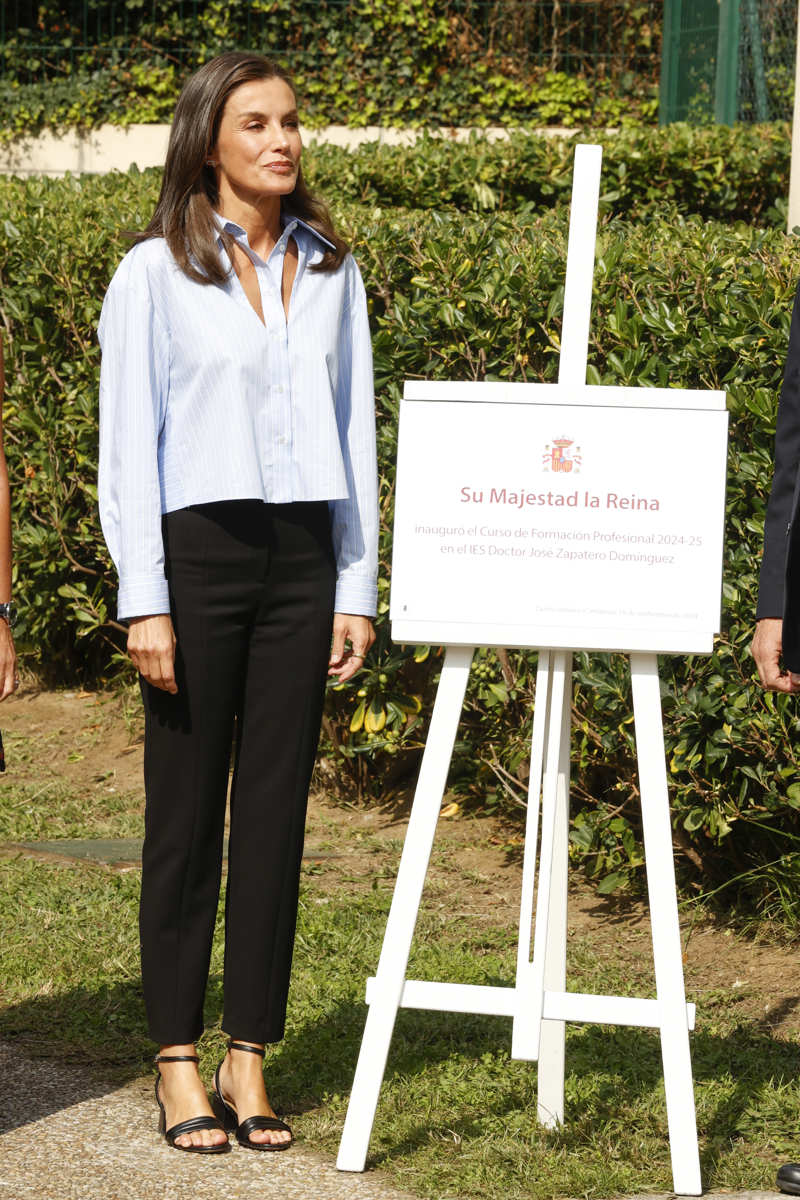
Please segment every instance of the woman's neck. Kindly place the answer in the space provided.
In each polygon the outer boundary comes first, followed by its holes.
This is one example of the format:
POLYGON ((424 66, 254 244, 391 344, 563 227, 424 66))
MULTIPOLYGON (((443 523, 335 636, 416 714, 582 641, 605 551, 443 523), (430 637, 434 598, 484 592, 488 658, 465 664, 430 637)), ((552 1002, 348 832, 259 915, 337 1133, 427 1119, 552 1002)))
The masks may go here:
POLYGON ((281 213, 281 196, 269 196, 247 197, 236 194, 232 189, 221 186, 216 210, 222 217, 235 223, 245 230, 251 249, 262 258, 266 259, 282 234, 281 213))

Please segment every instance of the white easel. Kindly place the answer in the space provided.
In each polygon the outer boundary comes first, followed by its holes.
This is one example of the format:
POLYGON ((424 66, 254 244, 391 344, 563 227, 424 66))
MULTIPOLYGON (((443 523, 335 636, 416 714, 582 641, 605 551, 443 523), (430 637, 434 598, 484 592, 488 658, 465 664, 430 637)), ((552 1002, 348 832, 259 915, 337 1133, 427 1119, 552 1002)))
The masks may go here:
MULTIPOLYGON (((654 1028, 660 1031, 674 1191, 686 1195, 702 1194, 688 1032, 694 1025, 694 1006, 686 1004, 675 882, 657 660, 655 652, 630 652, 634 713, 657 998, 651 999, 580 994, 566 991, 567 884, 572 651, 544 649, 539 651, 521 898, 519 942, 515 986, 503 987, 406 980, 405 973, 475 646, 448 645, 443 666, 376 976, 367 982, 368 1014, 337 1162, 339 1170, 363 1171, 397 1011, 400 1007, 512 1017, 512 1059, 538 1060, 538 1121, 549 1127, 564 1121, 565 1021, 617 1024, 654 1028), (540 798, 542 815, 537 884, 536 869, 540 798)), ((585 384, 602 148, 580 145, 576 150, 566 280, 559 383, 585 384)))

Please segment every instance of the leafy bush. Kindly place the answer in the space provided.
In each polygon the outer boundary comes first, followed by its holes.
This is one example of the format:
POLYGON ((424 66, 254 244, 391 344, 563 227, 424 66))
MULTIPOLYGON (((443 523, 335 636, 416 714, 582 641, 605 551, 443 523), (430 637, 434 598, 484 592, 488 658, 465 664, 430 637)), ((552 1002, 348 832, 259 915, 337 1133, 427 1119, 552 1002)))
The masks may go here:
POLYGON ((186 75, 221 50, 251 48, 277 58, 292 70, 303 103, 302 114, 307 123, 438 125, 531 121, 541 124, 577 124, 592 118, 601 124, 656 117, 659 62, 660 8, 651 0, 599 0, 568 4, 563 20, 555 22, 546 4, 478 6, 453 0, 256 0, 243 5, 204 0, 191 4, 121 2, 50 0, 35 5, 29 0, 8 13, 0 56, 0 94, 6 137, 33 132, 44 124, 90 126, 104 120, 118 124, 167 120, 186 75), (90 16, 85 29, 81 10, 90 16))
POLYGON ((7 341, 6 442, 15 510, 15 592, 25 609, 19 633, 33 663, 50 678, 66 678, 73 672, 89 677, 108 669, 113 629, 108 555, 99 536, 96 507, 98 349, 96 328, 105 286, 126 247, 118 232, 129 223, 142 228, 152 210, 156 178, 110 176, 89 181, 1 180, 0 311, 7 341))
MULTIPOLYGON (((499 211, 530 206, 538 212, 570 199, 574 141, 517 132, 508 140, 492 142, 477 134, 464 144, 428 136, 411 149, 370 142, 347 154, 332 146, 315 146, 310 163, 311 180, 324 193, 366 204, 393 205, 418 209, 453 207, 462 211, 499 211)), ((700 127, 683 124, 604 135, 603 187, 602 208, 609 214, 642 217, 649 211, 662 212, 665 205, 676 204, 681 211, 715 219, 742 219, 752 223, 770 223, 785 227, 785 197, 788 191, 790 136, 786 124, 700 127)))
MULTIPOLYGON (((787 854, 796 838, 798 796, 793 703, 760 693, 749 658, 763 512, 769 482, 775 402, 782 370, 796 270, 793 243, 782 234, 687 220, 671 212, 666 222, 608 222, 601 231, 596 275, 590 378, 591 382, 726 389, 732 418, 728 500, 723 633, 712 656, 663 659, 665 721, 676 831, 690 875, 705 886, 718 886, 737 874, 787 854)), ((404 248, 387 273, 378 224, 362 230, 361 258, 372 280, 385 278, 375 342, 381 400, 396 400, 400 377, 555 379, 566 221, 557 212, 538 219, 495 217, 481 223, 435 214, 388 220, 393 243, 404 248)), ((580 655, 574 715, 577 760, 576 793, 582 802, 573 820, 573 846, 593 875, 610 891, 641 867, 640 839, 635 838, 637 790, 627 669, 622 659, 580 655)), ((535 656, 486 652, 476 661, 451 782, 454 790, 486 806, 521 802, 527 767, 535 656)), ((396 714, 394 746, 361 732, 347 744, 369 751, 372 786, 380 782, 378 748, 395 759, 419 734, 396 714)), ((763 904, 782 905, 789 860, 772 865, 768 886, 762 876, 741 881, 763 904)), ((361 685, 373 710, 381 706, 380 659, 361 685)), ((420 664, 408 662, 408 679, 417 681, 420 664)), ((393 407, 384 409, 390 430, 393 407)))
MULTIPOLYGON (((796 915, 797 871, 793 849, 800 831, 793 702, 760 692, 748 656, 775 412, 795 280, 796 246, 780 232, 704 221, 663 206, 658 218, 634 223, 606 215, 599 235, 590 372, 592 382, 727 389, 731 416, 723 633, 712 655, 662 659, 664 706, 676 838, 689 884, 708 889, 730 886, 721 896, 796 915)), ((483 215, 358 205, 342 201, 337 219, 351 238, 366 281, 373 324, 383 501, 381 606, 376 653, 353 685, 331 690, 326 715, 324 764, 334 786, 377 797, 409 783, 416 768, 441 659, 437 648, 393 646, 387 620, 396 416, 403 378, 553 380, 556 374, 567 218, 563 205, 538 216, 529 208, 483 215)), ((9 337, 10 362, 6 425, 15 514, 17 595, 22 610, 21 639, 30 663, 54 677, 93 680, 121 669, 112 652, 120 642, 112 621, 114 580, 95 516, 97 349, 94 332, 105 285, 126 247, 117 230, 143 226, 154 202, 159 175, 149 172, 70 180, 0 180, 0 317, 9 337)), ((576 766, 572 842, 575 855, 606 891, 638 879, 641 863, 629 690, 624 659, 578 655, 573 717, 576 766)), ((536 655, 528 652, 483 650, 476 657, 450 785, 465 804, 514 812, 523 801, 536 655)))

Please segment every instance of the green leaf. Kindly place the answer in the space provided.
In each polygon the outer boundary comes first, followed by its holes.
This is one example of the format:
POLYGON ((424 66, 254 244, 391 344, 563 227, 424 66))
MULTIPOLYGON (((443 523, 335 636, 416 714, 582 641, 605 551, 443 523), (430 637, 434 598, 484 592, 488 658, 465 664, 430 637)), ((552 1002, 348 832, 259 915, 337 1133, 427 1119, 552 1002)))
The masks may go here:
POLYGON ((610 894, 625 886, 627 879, 625 875, 619 872, 614 872, 604 877, 597 885, 597 891, 603 895, 610 894))

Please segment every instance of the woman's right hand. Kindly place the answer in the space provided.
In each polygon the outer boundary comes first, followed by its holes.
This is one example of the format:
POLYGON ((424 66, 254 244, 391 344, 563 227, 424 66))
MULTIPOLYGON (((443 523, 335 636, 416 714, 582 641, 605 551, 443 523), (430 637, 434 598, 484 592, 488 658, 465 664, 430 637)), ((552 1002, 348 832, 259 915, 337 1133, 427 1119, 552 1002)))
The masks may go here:
POLYGON ((176 695, 178 690, 175 678, 175 652, 176 640, 170 614, 156 615, 130 618, 127 645, 128 653, 134 665, 147 682, 160 689, 176 695))

